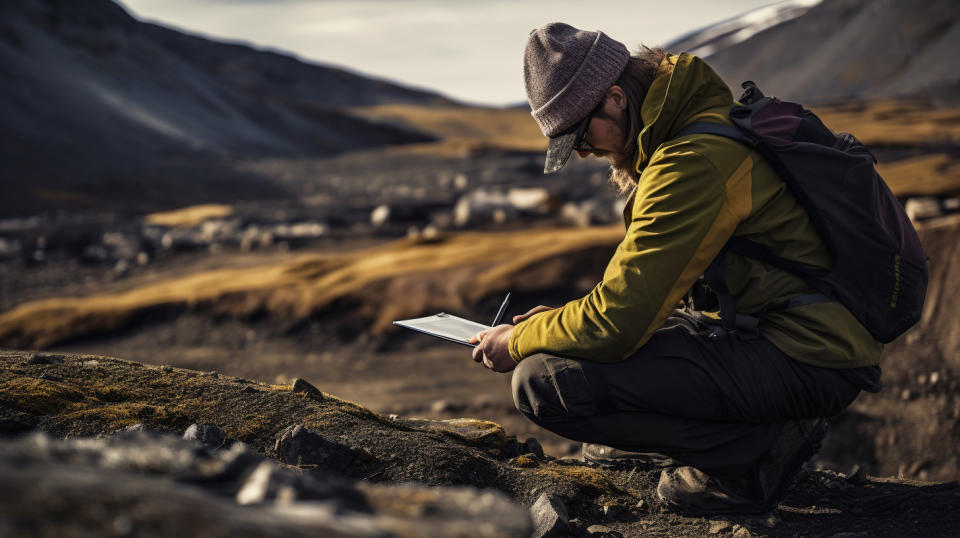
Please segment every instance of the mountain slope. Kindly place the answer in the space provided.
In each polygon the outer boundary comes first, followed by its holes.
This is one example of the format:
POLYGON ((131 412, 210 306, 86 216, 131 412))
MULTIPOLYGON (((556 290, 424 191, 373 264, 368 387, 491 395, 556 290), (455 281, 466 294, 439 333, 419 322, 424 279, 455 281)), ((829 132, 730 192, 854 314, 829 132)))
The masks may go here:
POLYGON ((26 213, 64 202, 97 207, 113 198, 116 205, 167 205, 215 197, 226 198, 283 194, 263 178, 240 176, 225 161, 235 155, 325 155, 349 149, 430 140, 429 136, 396 126, 388 126, 352 116, 337 107, 387 103, 450 104, 439 95, 414 90, 244 46, 217 43, 137 21, 110 0, 75 2, 56 0, 28 0, 0 5, 0 114, 4 119, 0 134, 0 214, 26 213))
POLYGON ((737 88, 742 80, 755 80, 768 95, 807 102, 922 96, 955 99, 960 93, 960 73, 956 68, 955 51, 960 49, 960 6, 952 0, 920 0, 908 2, 893 0, 827 0, 819 3, 806 0, 769 6, 679 38, 665 46, 670 50, 691 52, 705 57, 733 88, 737 88))

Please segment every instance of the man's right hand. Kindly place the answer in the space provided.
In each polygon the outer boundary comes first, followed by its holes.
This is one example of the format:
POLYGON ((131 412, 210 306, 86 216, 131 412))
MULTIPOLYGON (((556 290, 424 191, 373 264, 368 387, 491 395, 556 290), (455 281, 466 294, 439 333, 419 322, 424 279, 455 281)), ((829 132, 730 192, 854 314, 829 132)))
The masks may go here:
POLYGON ((514 324, 518 323, 530 317, 535 314, 542 312, 551 310, 555 308, 542 305, 540 305, 533 308, 524 314, 521 315, 513 316, 512 320, 514 324))

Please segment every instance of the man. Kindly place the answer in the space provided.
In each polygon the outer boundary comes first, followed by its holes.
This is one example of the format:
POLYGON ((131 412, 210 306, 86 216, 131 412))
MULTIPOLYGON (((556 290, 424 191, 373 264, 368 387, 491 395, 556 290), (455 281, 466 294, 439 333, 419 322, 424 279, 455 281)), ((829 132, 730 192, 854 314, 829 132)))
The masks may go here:
POLYGON ((532 31, 525 46, 524 77, 533 117, 550 140, 544 172, 560 170, 572 152, 610 159, 614 183, 633 189, 624 211, 626 231, 600 282, 588 295, 558 308, 538 307, 506 324, 478 333, 473 358, 498 373, 512 371, 515 406, 536 424, 584 444, 585 459, 612 461, 656 452, 682 463, 662 471, 657 496, 673 509, 699 514, 765 511, 775 505, 788 482, 818 446, 826 430, 822 417, 833 416, 850 404, 861 390, 879 391, 881 346, 840 303, 828 300, 784 307, 791 299, 815 292, 802 278, 762 262, 720 249, 734 236, 748 236, 782 258, 828 269, 832 258, 804 210, 769 164, 756 151, 728 138, 704 134, 678 135, 684 126, 696 121, 728 123, 728 111, 735 102, 729 89, 705 62, 694 56, 647 49, 631 56, 625 46, 600 32, 583 31, 557 22, 532 31), (716 258, 722 269, 721 280, 735 301, 737 313, 758 318, 754 329, 724 330, 714 314, 676 307, 716 258))

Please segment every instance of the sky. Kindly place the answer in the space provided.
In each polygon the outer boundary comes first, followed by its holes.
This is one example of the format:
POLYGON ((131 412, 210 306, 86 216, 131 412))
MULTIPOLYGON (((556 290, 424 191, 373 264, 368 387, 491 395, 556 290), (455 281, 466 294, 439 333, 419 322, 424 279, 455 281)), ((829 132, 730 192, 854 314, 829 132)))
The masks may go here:
POLYGON ((635 50, 640 45, 661 45, 685 33, 771 3, 771 0, 422 0, 118 0, 135 17, 215 39, 244 42, 258 47, 292 54, 306 61, 343 67, 359 73, 441 93, 458 100, 474 104, 505 105, 525 102, 522 75, 522 53, 529 30, 558 20, 582 29, 601 30, 635 50))

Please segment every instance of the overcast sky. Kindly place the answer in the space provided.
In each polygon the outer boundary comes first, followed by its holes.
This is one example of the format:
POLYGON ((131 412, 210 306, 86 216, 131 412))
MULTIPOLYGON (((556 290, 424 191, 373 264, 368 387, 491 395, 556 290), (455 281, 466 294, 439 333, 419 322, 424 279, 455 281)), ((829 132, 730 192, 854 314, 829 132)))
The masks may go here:
POLYGON ((639 44, 658 45, 687 32, 771 3, 767 0, 513 0, 119 0, 135 17, 214 38, 247 42, 259 47, 293 53, 302 59, 345 67, 354 71, 436 91, 466 102, 496 105, 525 102, 522 78, 522 51, 528 31, 549 22, 562 21, 583 29, 599 29, 635 50, 639 44))

